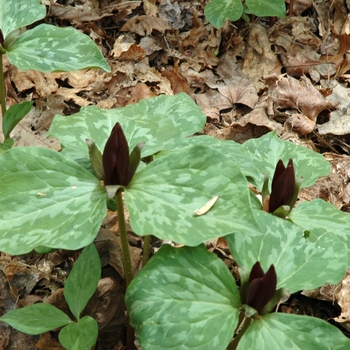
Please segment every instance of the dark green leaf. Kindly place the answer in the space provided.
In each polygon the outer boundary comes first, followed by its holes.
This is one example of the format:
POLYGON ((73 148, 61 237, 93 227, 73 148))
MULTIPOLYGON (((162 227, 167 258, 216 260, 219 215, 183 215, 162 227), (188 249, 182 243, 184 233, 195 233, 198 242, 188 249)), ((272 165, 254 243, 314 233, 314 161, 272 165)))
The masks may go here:
POLYGON ((93 242, 85 248, 75 263, 69 275, 65 284, 64 293, 65 298, 71 311, 76 318, 79 319, 81 313, 89 300, 94 293, 101 275, 101 265, 99 256, 93 242))
POLYGON ((259 17, 263 17, 268 16, 272 17, 274 16, 282 18, 285 17, 286 13, 286 8, 285 1, 283 0, 246 0, 245 3, 248 8, 249 8, 250 12, 259 17))
POLYGON ((206 17, 209 21, 214 27, 218 28, 223 27, 225 20, 237 21, 242 15, 243 11, 243 6, 241 0, 211 0, 205 7, 204 12, 206 17))
POLYGON ((5 138, 9 138, 11 132, 14 128, 20 121, 30 110, 33 103, 32 101, 29 101, 17 104, 16 104, 12 106, 8 109, 4 115, 2 125, 5 138))
POLYGON ((68 324, 72 322, 67 315, 53 305, 46 303, 39 303, 10 311, 0 318, 0 321, 6 322, 16 329, 24 333, 34 335, 43 333, 68 324))
POLYGON ((85 316, 76 323, 72 323, 63 328, 59 334, 59 340, 62 346, 63 346, 68 350, 88 350, 92 349, 97 340, 98 332, 98 325, 96 320, 89 316, 85 316))

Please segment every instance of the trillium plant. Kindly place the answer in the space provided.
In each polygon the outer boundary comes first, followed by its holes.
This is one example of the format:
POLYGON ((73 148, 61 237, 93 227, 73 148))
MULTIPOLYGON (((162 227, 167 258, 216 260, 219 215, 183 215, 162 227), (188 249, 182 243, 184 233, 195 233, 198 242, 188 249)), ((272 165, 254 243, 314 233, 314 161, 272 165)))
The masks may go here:
POLYGON ((9 136, 12 130, 31 109, 32 101, 28 101, 6 108, 5 86, 3 68, 3 55, 6 55, 10 63, 22 70, 34 69, 42 72, 71 71, 88 68, 99 68, 107 71, 111 70, 95 43, 86 35, 73 28, 60 28, 47 24, 40 24, 26 31, 25 27, 45 18, 46 14, 46 7, 38 0, 0 0, 0 98, 2 117, 2 126, 4 141, 0 146, 0 153, 12 147, 15 141, 9 136))
MULTIPOLYGON (((79 113, 66 117, 56 115, 48 134, 59 138, 63 152, 35 147, 13 148, 0 155, 0 214, 0 247, 9 254, 24 254, 33 249, 41 250, 60 248, 74 250, 90 245, 96 237, 108 205, 117 209, 127 290, 126 299, 130 322, 143 349, 280 349, 280 343, 294 349, 327 348, 348 349, 350 342, 338 329, 317 318, 277 312, 277 305, 291 294, 304 289, 314 289, 326 283, 339 283, 347 270, 350 245, 348 231, 350 220, 347 214, 319 199, 294 205, 299 187, 311 186, 319 177, 329 175, 330 164, 320 155, 307 149, 279 139, 274 131, 241 144, 230 141, 221 141, 209 136, 190 136, 203 129, 206 117, 186 93, 147 99, 120 109, 103 110, 93 106, 83 107, 79 113), (144 256, 148 261, 149 235, 184 245, 179 249, 166 244, 149 260, 135 277, 132 270, 123 209, 128 211, 132 230, 144 238, 144 256), (204 242, 224 236, 239 267, 240 281, 239 286, 222 260, 206 250, 204 242), (261 192, 261 198, 255 192, 261 192)), ((26 322, 18 309, 0 319, 24 331, 20 324, 26 322)), ((128 339, 131 350, 133 341, 128 339)))

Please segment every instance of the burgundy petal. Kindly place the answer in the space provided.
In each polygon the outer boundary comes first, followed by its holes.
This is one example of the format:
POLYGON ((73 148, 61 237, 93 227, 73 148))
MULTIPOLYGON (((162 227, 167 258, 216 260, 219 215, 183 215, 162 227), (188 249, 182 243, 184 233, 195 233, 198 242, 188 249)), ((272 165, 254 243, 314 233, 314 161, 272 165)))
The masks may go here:
POLYGON ((266 274, 264 274, 258 261, 253 267, 250 276, 250 281, 247 289, 246 298, 246 304, 257 310, 259 315, 262 313, 264 308, 273 297, 276 291, 277 283, 277 278, 274 266, 272 264, 266 274), (255 275, 259 275, 259 277, 251 279, 255 275), (262 272, 263 276, 260 278, 262 272))
POLYGON ((124 133, 120 124, 118 122, 114 127, 109 138, 106 143, 103 154, 103 166, 105 174, 105 185, 118 185, 127 186, 128 182, 129 154, 129 149, 127 141, 124 133))
POLYGON ((286 168, 285 169, 281 160, 277 164, 275 173, 272 184, 269 207, 269 211, 273 212, 281 206, 284 205, 289 205, 293 197, 295 189, 295 176, 293 163, 292 159, 290 159, 286 168), (282 166, 284 168, 281 173, 282 166))

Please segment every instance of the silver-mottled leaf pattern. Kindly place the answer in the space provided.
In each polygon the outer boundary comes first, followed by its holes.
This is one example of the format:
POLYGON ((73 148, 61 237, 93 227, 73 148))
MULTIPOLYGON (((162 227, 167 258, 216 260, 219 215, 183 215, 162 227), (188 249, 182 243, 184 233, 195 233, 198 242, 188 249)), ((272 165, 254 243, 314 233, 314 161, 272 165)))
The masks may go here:
POLYGON ((206 251, 205 247, 203 245, 193 248, 188 247, 174 248, 164 245, 138 274, 131 283, 126 294, 126 302, 128 309, 131 323, 136 329, 142 349, 149 350, 175 349, 180 350, 225 350, 232 336, 238 322, 240 299, 236 285, 232 276, 224 263, 213 254, 206 251))
MULTIPOLYGON (((203 145, 212 147, 219 151, 220 151, 239 165, 243 174, 247 177, 248 181, 253 182, 257 179, 263 179, 263 174, 259 172, 254 163, 253 159, 248 156, 245 150, 242 145, 231 140, 220 140, 216 138, 206 135, 202 135, 189 138, 185 138, 179 141, 176 148, 181 148, 185 152, 185 148, 187 148, 196 145, 203 145)), ((155 156, 160 157, 166 155, 172 152, 176 152, 178 150, 175 148, 162 151, 155 156)))
POLYGON ((246 332, 240 340, 237 350, 279 350, 283 349, 294 350, 346 350, 350 348, 350 340, 344 336, 340 330, 325 321, 318 318, 299 315, 280 313, 272 313, 263 316, 259 319, 254 321, 248 328, 246 332))
MULTIPOLYGON (((320 176, 327 176, 330 172, 330 164, 319 154, 302 146, 296 145, 288 141, 281 140, 276 134, 276 132, 271 132, 257 139, 250 139, 242 145, 248 158, 252 159, 256 167, 261 174, 266 174, 272 180, 276 165, 279 159, 282 159, 285 165, 287 164, 289 159, 292 158, 296 177, 303 177, 304 179, 301 185, 301 188, 313 185, 320 176)), ((263 178, 259 177, 254 183, 262 190, 263 178)), ((269 185, 271 185, 271 181, 270 179, 269 185)))
POLYGON ((348 252, 348 256, 349 266, 350 266, 350 215, 337 209, 332 204, 319 199, 317 199, 309 202, 305 201, 299 204, 291 213, 291 220, 296 224, 300 226, 305 230, 315 231, 315 233, 320 234, 328 233, 337 235, 340 240, 346 244, 348 252))
POLYGON ((0 0, 0 27, 3 33, 4 38, 6 39, 7 35, 14 30, 28 25, 45 17, 46 13, 46 7, 42 4, 40 0, 0 0))
POLYGON ((46 24, 41 24, 27 31, 19 36, 17 40, 8 48, 7 55, 9 62, 22 70, 34 69, 43 72, 66 71, 72 71, 87 68, 100 68, 110 73, 110 69, 101 52, 94 42, 86 35, 71 27, 61 28, 46 24))
POLYGON ((130 215, 130 222, 133 229, 138 235, 154 235, 162 239, 168 239, 185 245, 194 246, 207 240, 235 232, 243 232, 249 235, 254 235, 258 229, 255 224, 250 202, 250 195, 247 182, 239 167, 232 160, 213 148, 199 145, 188 148, 185 152, 181 149, 166 156, 156 159, 135 175, 125 192, 125 202, 130 215), (215 204, 207 214, 200 216, 195 216, 194 211, 203 206, 215 196, 219 197, 215 204))
POLYGON ((238 264, 250 270, 256 261, 260 261, 262 267, 265 272, 271 264, 274 264, 278 279, 278 288, 283 287, 289 289, 292 293, 304 289, 314 289, 326 283, 338 283, 345 274, 347 266, 347 250, 345 244, 341 242, 336 234, 331 232, 327 232, 308 239, 304 238, 304 230, 300 227, 285 220, 262 211, 255 211, 256 222, 260 227, 260 234, 255 236, 250 236, 243 233, 237 233, 227 236, 226 239, 230 247, 231 253, 238 264))
POLYGON ((74 159, 83 158, 88 158, 88 150, 85 142, 86 138, 92 139, 98 148, 102 151, 114 125, 119 122, 122 126, 129 144, 129 149, 133 149, 139 142, 146 142, 145 146, 142 150, 142 158, 161 150, 175 148, 180 139, 190 135, 202 129, 206 121, 206 117, 190 97, 183 93, 172 96, 163 95, 153 98, 142 100, 138 103, 121 108, 106 110, 91 106, 82 108, 79 113, 66 117, 56 115, 49 131, 49 135, 58 138, 68 155, 74 159))
POLYGON ((0 213, 0 245, 2 251, 12 254, 24 254, 39 246, 46 246, 51 248, 78 249, 87 245, 92 242, 98 231, 103 218, 106 213, 106 194, 98 179, 74 161, 66 158, 59 153, 45 148, 14 148, 4 153, 0 158, 0 213))

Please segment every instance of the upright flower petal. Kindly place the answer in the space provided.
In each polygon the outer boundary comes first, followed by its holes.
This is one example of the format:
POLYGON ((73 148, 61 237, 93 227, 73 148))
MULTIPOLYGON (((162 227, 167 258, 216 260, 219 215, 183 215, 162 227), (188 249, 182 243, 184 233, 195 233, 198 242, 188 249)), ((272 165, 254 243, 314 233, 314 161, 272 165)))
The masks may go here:
POLYGON ((278 161, 272 182, 270 199, 269 206, 269 212, 273 212, 281 206, 286 205, 290 205, 294 195, 296 183, 295 182, 295 176, 293 162, 291 158, 288 163, 287 167, 284 166, 282 160, 278 161))
POLYGON ((258 261, 253 267, 249 279, 249 283, 246 296, 246 304, 255 309, 260 316, 262 313, 264 308, 274 296, 276 291, 277 283, 277 277, 274 266, 272 264, 266 274, 263 271, 258 261))
POLYGON ((114 127, 109 138, 106 143, 104 150, 102 159, 105 176, 104 183, 105 181, 105 185, 118 185, 127 186, 130 179, 128 178, 129 160, 129 149, 127 141, 124 133, 120 124, 118 122, 114 127))

